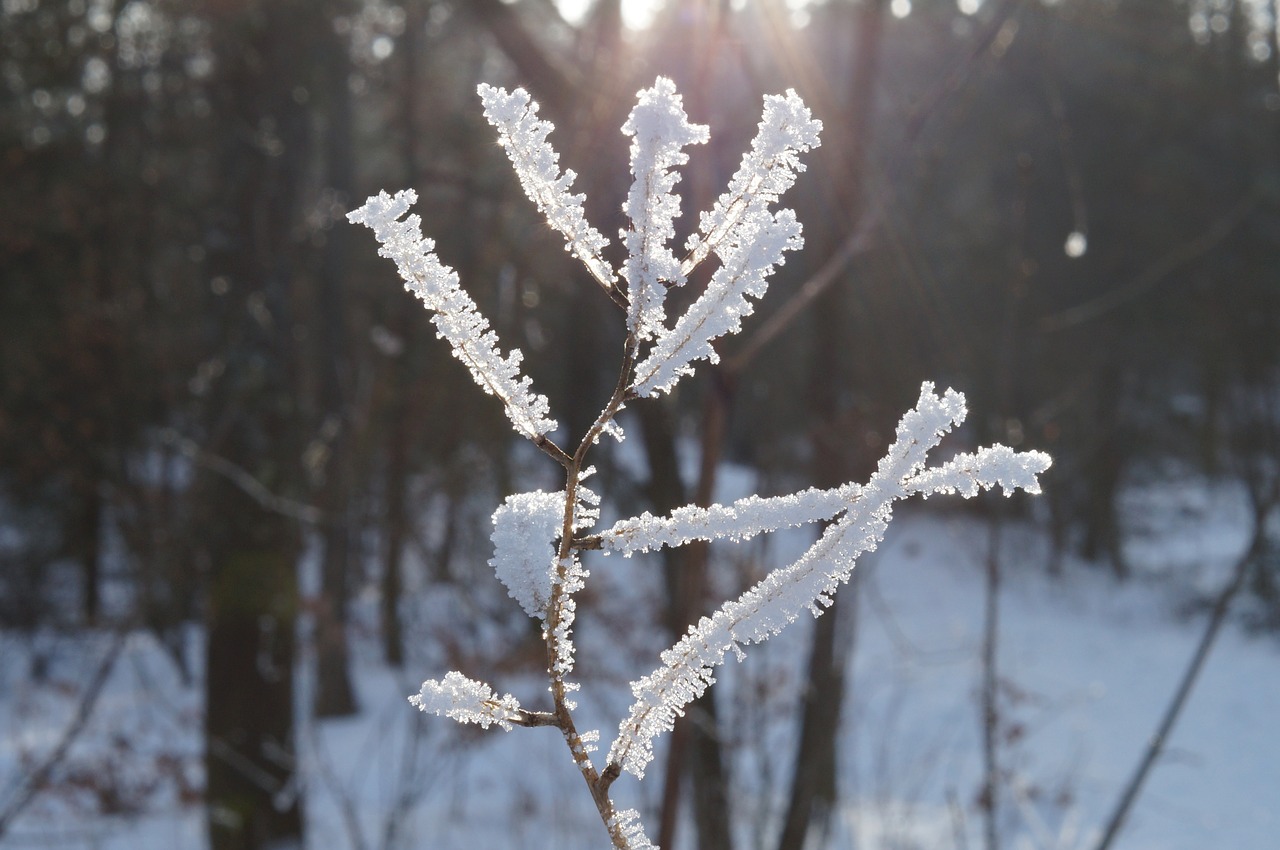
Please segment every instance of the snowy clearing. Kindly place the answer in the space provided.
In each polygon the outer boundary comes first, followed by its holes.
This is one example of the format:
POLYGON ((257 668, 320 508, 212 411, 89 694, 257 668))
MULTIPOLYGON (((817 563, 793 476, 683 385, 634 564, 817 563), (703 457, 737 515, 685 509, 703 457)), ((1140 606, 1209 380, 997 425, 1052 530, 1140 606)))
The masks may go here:
MULTIPOLYGON (((1005 846, 1038 850, 1089 848, 1150 735, 1199 636, 1205 613, 1197 604, 1243 544, 1236 494, 1225 488, 1167 487, 1129 494, 1130 550, 1140 575, 1121 585, 1101 570, 1072 562, 1057 580, 1046 576, 1044 539, 1021 525, 1003 534, 1000 659, 1004 788, 1002 832, 1005 846)), ((933 512, 932 505, 902 511, 879 551, 865 558, 857 573, 855 647, 840 745, 843 806, 827 847, 944 848, 979 846, 980 731, 977 705, 987 528, 970 517, 933 512)), ((369 637, 357 640, 358 718, 302 726, 308 846, 330 850, 423 847, 598 848, 599 822, 554 729, 479 732, 418 713, 405 699, 432 670, 389 671, 369 637)), ((48 788, 17 819, 0 846, 151 850, 204 847, 198 693, 154 639, 138 632, 125 641, 92 717, 48 788)), ((1233 625, 1224 633, 1117 846, 1132 850, 1272 849, 1280 822, 1280 738, 1274 731, 1274 707, 1280 704, 1280 640, 1233 625)), ((746 662, 728 665, 718 686, 735 755, 735 818, 742 847, 770 847, 783 805, 793 734, 794 683, 805 660, 807 634, 801 630, 749 651, 746 662)), ((0 812, 7 808, 71 721, 83 689, 110 647, 108 636, 5 635, 0 643, 0 812)), ((583 605, 583 713, 606 731, 626 707, 625 682, 661 642, 643 612, 658 593, 643 582, 643 558, 595 560, 593 575, 608 589, 583 605), (606 578, 613 569, 633 572, 618 582, 606 578)), ((660 782, 619 782, 619 800, 652 814, 660 782)), ((538 680, 514 671, 494 684, 537 704, 538 680)), ((777 559, 794 541, 782 539, 761 554, 777 559)), ((199 634, 192 633, 190 655, 199 657, 199 634)))

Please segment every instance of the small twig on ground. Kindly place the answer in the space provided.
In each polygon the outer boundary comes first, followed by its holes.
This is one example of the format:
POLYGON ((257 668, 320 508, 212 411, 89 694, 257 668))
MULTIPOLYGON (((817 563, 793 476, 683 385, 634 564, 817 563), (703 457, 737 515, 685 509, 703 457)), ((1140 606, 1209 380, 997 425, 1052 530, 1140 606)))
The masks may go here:
POLYGON ((122 628, 116 631, 106 653, 86 686, 71 722, 67 725, 58 741, 41 764, 18 780, 4 807, 0 812, 0 838, 1 840, 18 816, 36 797, 49 781, 54 772, 64 761, 71 747, 84 731, 92 717, 105 686, 123 649, 128 632, 122 628))
POLYGON ((1245 583, 1266 545, 1266 529, 1269 506, 1255 505, 1254 531, 1249 546, 1234 566, 1232 577, 1216 598, 1210 616, 1200 640, 1154 734, 1150 738, 1136 769, 1123 791, 1094 850, 1108 850, 1119 833, 1142 788, 1149 773, 1162 752, 1224 623, 1232 602, 1245 583))

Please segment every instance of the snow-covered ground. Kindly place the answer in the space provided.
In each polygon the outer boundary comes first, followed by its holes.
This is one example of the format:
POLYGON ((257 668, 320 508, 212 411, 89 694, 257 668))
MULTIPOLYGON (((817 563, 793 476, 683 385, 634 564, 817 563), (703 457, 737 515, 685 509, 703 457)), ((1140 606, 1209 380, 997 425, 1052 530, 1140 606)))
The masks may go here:
MULTIPOLYGON (((1202 631, 1206 614, 1195 602, 1216 587, 1245 541, 1236 494, 1226 488, 1164 485, 1135 492, 1125 503, 1136 578, 1120 585, 1103 569, 1069 562, 1058 579, 1046 576, 1044 538, 1029 527, 1009 525, 1002 534, 1000 620, 1002 846, 1019 850, 1090 848, 1164 709, 1202 631)), ((843 803, 828 847, 882 849, 983 847, 977 798, 981 774, 978 692, 988 529, 968 516, 937 512, 932 504, 901 509, 882 547, 859 566, 849 638, 854 647, 839 748, 843 803)), ((352 719, 304 725, 301 738, 310 847, 325 850, 603 847, 607 839, 557 733, 549 729, 482 732, 414 712, 404 698, 441 669, 390 670, 380 663, 373 639, 357 640, 357 683, 364 712, 352 719)), ((38 796, 0 841, 0 846, 150 850, 203 847, 199 790, 199 698, 155 641, 139 633, 125 642, 91 721, 70 752, 71 779, 38 796)), ((1125 850, 1270 850, 1280 845, 1280 638, 1232 624, 1223 634, 1116 847, 1125 850)), ((731 662, 720 684, 728 735, 736 750, 735 819, 743 848, 770 848, 785 794, 794 729, 794 686, 806 659, 806 625, 731 662)), ((0 813, 72 719, 78 694, 110 647, 105 637, 0 636, 0 813)), ((626 679, 646 670, 664 637, 648 623, 657 587, 643 562, 596 561, 581 625, 583 710, 609 740, 627 700, 626 679)), ((661 753, 646 781, 619 780, 615 797, 652 817, 660 785, 661 753)), ((495 685, 537 706, 539 684, 519 671, 496 675, 495 685)), ((791 544, 785 540, 754 554, 773 564, 791 544)), ((415 665, 439 664, 439 653, 426 652, 415 665)), ((426 604, 427 622, 448 607, 426 604)))

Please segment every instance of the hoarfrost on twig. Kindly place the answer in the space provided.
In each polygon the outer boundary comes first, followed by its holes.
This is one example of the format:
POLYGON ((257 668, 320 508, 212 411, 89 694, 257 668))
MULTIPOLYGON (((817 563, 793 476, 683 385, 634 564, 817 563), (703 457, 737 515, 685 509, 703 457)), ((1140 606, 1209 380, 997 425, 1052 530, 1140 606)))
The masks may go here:
POLYGON ((531 617, 545 619, 551 595, 552 576, 556 562, 555 542, 560 538, 565 494, 536 491, 509 496, 495 512, 492 519, 494 530, 490 538, 494 544, 494 556, 489 562, 498 578, 507 588, 509 593, 531 617))
POLYGON ((774 497, 748 496, 729 505, 713 505, 708 508, 690 505, 676 509, 667 517, 656 517, 647 512, 637 517, 618 522, 600 534, 601 549, 607 552, 618 552, 626 556, 665 547, 676 547, 697 540, 729 539, 741 542, 762 533, 829 519, 847 508, 849 502, 861 492, 860 485, 850 484, 828 490, 809 489, 786 496, 774 497))
POLYGON ((822 122, 812 118, 809 110, 794 90, 788 89, 784 95, 765 96, 763 113, 757 134, 728 187, 710 211, 701 214, 699 232, 691 236, 687 245, 689 254, 682 265, 686 274, 713 252, 719 252, 724 242, 742 242, 734 236, 738 229, 780 198, 794 184, 797 174, 806 170, 798 155, 819 146, 822 122))
POLYGON ((517 700, 509 693, 500 698, 488 685, 469 678, 456 671, 448 673, 442 680, 428 680, 423 683, 419 693, 409 697, 409 701, 424 712, 446 716, 463 723, 475 723, 485 728, 495 724, 508 731, 519 717, 521 709, 517 700))
POLYGON ((410 215, 401 219, 418 197, 413 190, 403 190, 391 196, 381 192, 347 215, 349 221, 369 226, 380 244, 379 255, 394 260, 407 289, 418 297, 434 314, 432 318, 439 335, 449 343, 455 356, 467 366, 477 384, 486 392, 499 398, 516 430, 534 440, 556 429, 557 423, 548 417, 549 405, 547 397, 531 392, 531 379, 518 372, 524 355, 516 348, 505 358, 498 350, 498 338, 467 293, 461 288, 457 273, 451 268, 442 264, 434 252, 434 242, 422 235, 420 216, 410 215))
POLYGON ((477 90, 483 104, 485 117, 499 132, 499 144, 504 148, 525 192, 551 227, 562 234, 566 241, 566 249, 581 261, 600 284, 611 291, 616 287, 616 274, 601 254, 609 241, 586 221, 583 205, 585 195, 569 193, 577 174, 571 170, 559 171, 559 156, 546 139, 554 125, 537 117, 539 106, 523 88, 511 92, 482 83, 477 90))
POLYGON ((835 591, 851 574, 858 556, 877 547, 891 518, 893 503, 914 493, 956 490, 968 496, 996 483, 1039 489, 1034 476, 1049 467, 1049 456, 1039 452, 1015 453, 1004 447, 994 447, 932 470, 923 470, 927 454, 966 415, 964 396, 952 390, 935 397, 931 383, 924 383, 917 405, 900 420, 895 441, 866 486, 857 491, 844 512, 794 564, 774 571, 737 599, 726 603, 710 617, 703 617, 679 642, 661 654, 663 665, 631 685, 635 700, 609 752, 609 762, 641 778, 653 754, 653 739, 674 726, 675 718, 714 682, 713 670, 722 663, 730 649, 740 656, 742 645, 762 642, 785 628, 807 609, 816 616, 829 604, 835 591))
POLYGON ((632 850, 660 850, 645 835, 638 811, 631 809, 615 811, 611 819, 610 827, 625 837, 628 847, 632 850))
POLYGON ((681 176, 672 169, 689 161, 682 149, 687 145, 708 142, 708 126, 690 124, 673 81, 659 77, 653 86, 638 93, 638 101, 621 131, 631 137, 630 166, 634 180, 623 209, 632 225, 623 235, 629 255, 623 266, 622 275, 627 280, 629 301, 628 328, 640 339, 651 339, 662 330, 665 318, 663 306, 667 287, 685 284, 685 276, 668 244, 674 236, 674 219, 680 215, 680 198, 671 192, 681 176))
POLYGON ((714 251, 721 263, 705 290, 669 331, 661 332, 650 354, 636 369, 633 389, 641 397, 669 391, 682 375, 692 372, 692 363, 698 360, 718 361, 713 340, 741 329, 741 319, 753 313, 751 298, 760 299, 767 289, 769 276, 784 260, 784 252, 802 248, 801 226, 789 208, 773 212, 768 208, 794 183, 797 173, 804 170, 798 154, 818 146, 821 122, 813 119, 796 92, 789 90, 785 96, 766 96, 763 116, 757 134, 725 192, 710 211, 701 215, 700 231, 689 238, 689 256, 680 266, 685 275, 714 251))

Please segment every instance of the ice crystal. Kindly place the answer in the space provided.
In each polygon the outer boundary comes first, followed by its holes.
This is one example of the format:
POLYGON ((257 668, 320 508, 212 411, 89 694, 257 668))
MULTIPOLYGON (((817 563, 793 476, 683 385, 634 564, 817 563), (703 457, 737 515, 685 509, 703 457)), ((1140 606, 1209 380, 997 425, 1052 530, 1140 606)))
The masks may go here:
POLYGON ((632 809, 613 812, 610 827, 618 832, 626 839, 627 845, 632 850, 659 850, 646 836, 638 812, 632 809))
POLYGON ((659 548, 680 546, 696 540, 708 541, 725 538, 737 541, 745 540, 764 532, 830 519, 847 507, 847 503, 860 493, 861 487, 854 483, 829 490, 808 489, 787 496, 769 497, 750 496, 726 506, 716 505, 706 508, 690 505, 676 509, 669 517, 656 517, 646 512, 637 517, 618 522, 600 535, 602 550, 627 555, 659 548))

